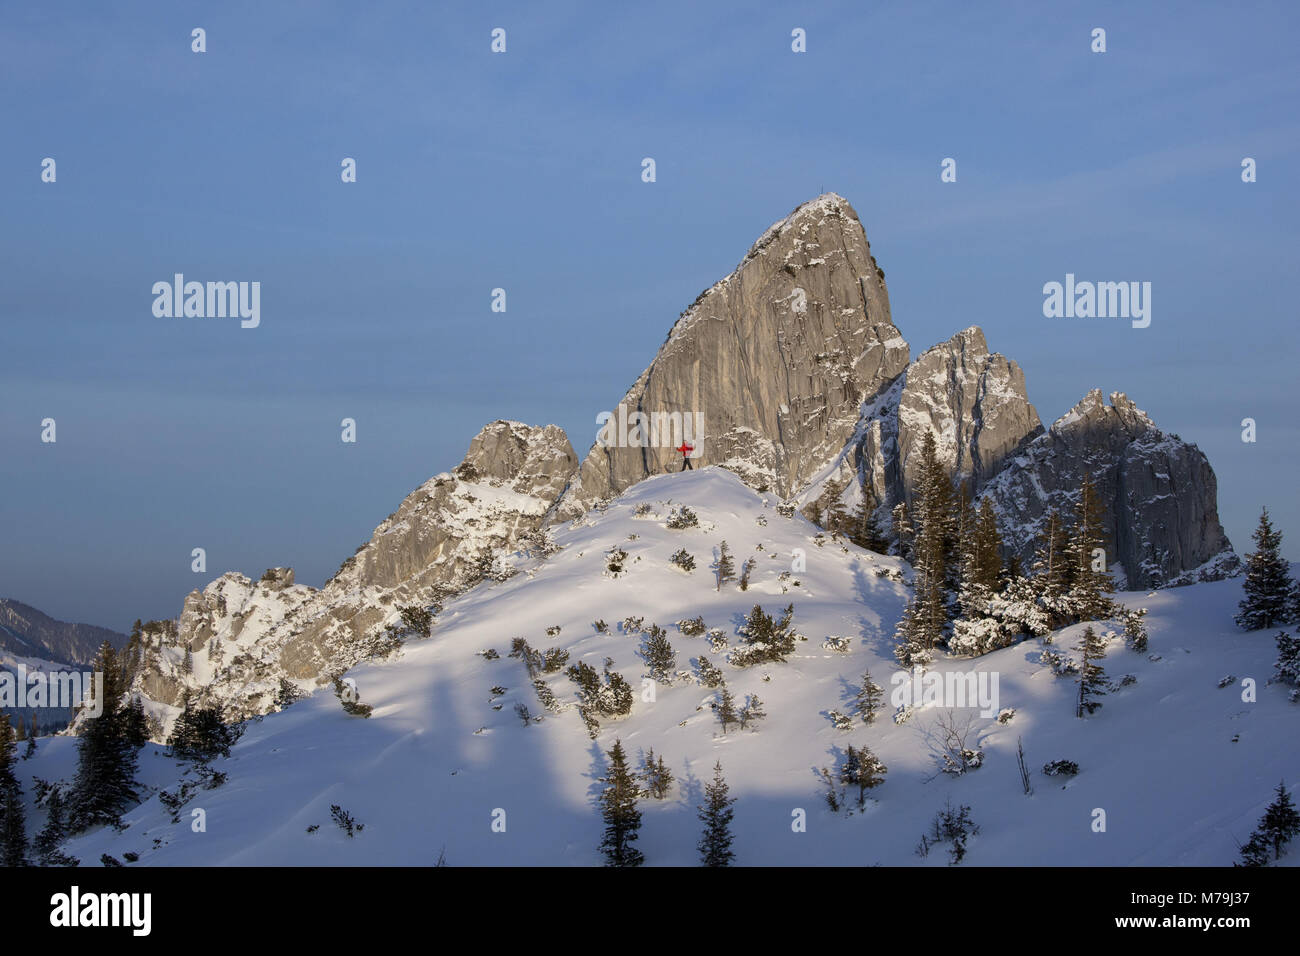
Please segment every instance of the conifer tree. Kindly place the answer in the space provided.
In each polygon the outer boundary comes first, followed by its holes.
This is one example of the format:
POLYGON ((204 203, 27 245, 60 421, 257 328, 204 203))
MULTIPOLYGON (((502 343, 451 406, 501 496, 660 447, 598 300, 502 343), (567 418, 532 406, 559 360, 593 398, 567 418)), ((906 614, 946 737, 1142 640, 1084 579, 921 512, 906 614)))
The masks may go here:
POLYGON ((840 781, 846 785, 859 787, 858 803, 859 809, 865 805, 865 794, 867 790, 880 785, 888 770, 874 753, 865 745, 859 749, 850 745, 847 749, 845 761, 841 769, 840 781))
POLYGON ((1275 792, 1275 799, 1267 808, 1259 826, 1259 830, 1267 846, 1272 847, 1274 860, 1279 859, 1290 841, 1300 834, 1300 816, 1293 803, 1284 782, 1280 782, 1275 792))
POLYGON ((729 866, 736 856, 731 848, 733 841, 731 825, 733 819, 735 798, 729 796, 729 787, 725 780, 721 763, 717 761, 715 765, 715 774, 712 782, 705 785, 705 803, 699 809, 699 816, 704 825, 704 832, 698 848, 701 856, 701 865, 709 867, 729 866))
POLYGON ((724 736, 730 724, 737 723, 739 718, 735 708, 734 698, 729 689, 724 685, 721 692, 720 700, 717 706, 717 714, 722 727, 724 736))
POLYGON ((68 837, 61 788, 54 786, 45 802, 47 810, 47 820, 33 844, 40 866, 75 866, 78 861, 62 852, 61 847, 68 837))
POLYGON ((891 531, 896 543, 896 554, 904 560, 910 563, 913 557, 913 544, 915 531, 910 512, 905 502, 898 502, 891 511, 891 531))
POLYGON ((0 865, 11 867, 25 866, 27 846, 24 808, 21 787, 14 775, 15 747, 15 734, 8 715, 0 712, 0 865))
POLYGON ((887 553, 889 543, 879 526, 875 514, 878 504, 869 486, 863 485, 863 494, 855 508, 850 523, 849 537, 851 542, 859 547, 882 554, 887 553))
POLYGON ((647 793, 657 799, 664 799, 670 791, 674 781, 674 777, 661 755, 656 756, 652 748, 647 750, 644 759, 644 768, 641 775, 647 793))
POLYGON ((742 667, 760 663, 783 662, 794 652, 797 636, 792 629, 793 606, 791 602, 784 610, 780 619, 775 619, 763 611, 760 605, 754 605, 744 624, 738 629, 745 645, 736 651, 732 658, 733 663, 742 667))
POLYGON ((1053 509, 1047 515, 1036 547, 1032 564, 1034 592, 1051 611, 1050 626, 1055 627, 1065 623, 1066 618, 1062 603, 1071 583, 1070 569, 1065 556, 1069 541, 1065 522, 1057 510, 1053 509))
POLYGON ((1078 620, 1094 620, 1103 619, 1115 613, 1115 604, 1107 595, 1114 591, 1114 581, 1104 568, 1106 536, 1105 525, 1105 508, 1089 475, 1084 477, 1075 510, 1073 529, 1066 550, 1066 555, 1071 579, 1068 606, 1078 620), (1103 563, 1101 569, 1094 566, 1099 559, 1103 563))
MULTIPOLYGON (((1276 637, 1276 645, 1278 657, 1275 663, 1275 678, 1283 683, 1296 688, 1300 688, 1300 636, 1292 636, 1281 630, 1276 637)), ((1292 691, 1293 695, 1300 695, 1300 691, 1292 691)))
POLYGON ((135 719, 122 704, 123 685, 121 667, 111 645, 105 640, 98 653, 92 668, 103 676, 101 712, 98 717, 86 716, 78 747, 78 768, 68 807, 70 825, 76 833, 96 824, 117 825, 124 810, 137 801, 135 774, 139 749, 133 742, 138 736, 135 719))
POLYGON ((603 780, 607 785, 600 798, 600 802, 605 829, 600 848, 605 857, 607 867, 636 867, 644 862, 644 855, 632 845, 638 839, 641 822, 641 814, 637 807, 638 788, 628 767, 625 753, 620 740, 616 739, 614 746, 608 753, 610 763, 608 774, 603 780))
POLYGON ((755 694, 750 696, 739 712, 738 719, 741 729, 745 729, 751 722, 763 719, 767 716, 763 709, 763 705, 759 697, 755 694))
POLYGON ((183 695, 181 714, 177 717, 167 743, 173 756, 177 759, 205 765, 219 756, 228 758, 232 746, 237 742, 239 735, 238 730, 225 724, 220 704, 199 708, 193 707, 188 690, 183 695))
POLYGON ((969 531, 962 540, 961 555, 961 583, 958 595, 959 617, 954 623, 950 649, 955 653, 977 655, 1010 645, 1018 637, 1019 629, 1016 625, 1005 625, 993 615, 993 601, 1009 584, 1002 559, 1002 543, 992 502, 985 497, 970 523, 969 531))
POLYGON ((1247 556, 1245 580, 1243 584, 1244 599, 1239 604, 1240 611, 1235 618, 1237 625, 1248 631, 1269 628, 1292 619, 1291 599, 1295 583, 1290 579, 1289 566, 1280 553, 1282 535, 1273 527, 1266 507, 1261 514, 1258 526, 1253 536, 1257 550, 1247 556))
POLYGON ((722 539, 719 549, 719 556, 716 564, 717 590, 720 591, 722 584, 735 579, 734 562, 726 541, 722 539))
POLYGON ((1086 711, 1089 715, 1103 705, 1093 698, 1106 694, 1105 686, 1106 680, 1104 670, 1098 662, 1104 655, 1105 649, 1103 641, 1090 624, 1084 631, 1075 649, 1081 653, 1081 661, 1079 673, 1079 693, 1077 701, 1076 716, 1082 718, 1086 711))
POLYGON ((864 671, 858 692, 855 698, 855 710, 865 725, 872 724, 883 699, 883 689, 872 680, 868 671, 864 671))
POLYGON ((904 666, 923 665, 932 659, 934 648, 943 640, 948 621, 948 570, 954 538, 953 489, 942 463, 938 459, 937 448, 933 434, 927 431, 922 444, 921 461, 911 512, 916 531, 913 545, 914 593, 896 632, 897 641, 896 656, 904 666))
POLYGON ((672 674, 676 661, 675 653, 664 629, 657 625, 652 625, 646 632, 642 653, 652 678, 659 683, 667 684, 671 682, 672 674))
POLYGON ((1135 651, 1139 653, 1146 653, 1148 638, 1145 622, 1145 617, 1149 610, 1145 608, 1138 609, 1126 609, 1124 613, 1125 631, 1124 635, 1126 643, 1135 651))

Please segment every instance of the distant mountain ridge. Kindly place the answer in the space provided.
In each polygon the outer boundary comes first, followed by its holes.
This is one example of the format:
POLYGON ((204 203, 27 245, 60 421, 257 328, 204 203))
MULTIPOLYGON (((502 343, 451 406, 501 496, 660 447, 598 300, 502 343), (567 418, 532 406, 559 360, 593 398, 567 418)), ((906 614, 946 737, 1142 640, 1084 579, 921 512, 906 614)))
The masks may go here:
POLYGON ((91 624, 58 621, 34 607, 13 599, 0 599, 0 649, 19 657, 37 658, 65 665, 88 665, 103 642, 107 641, 116 649, 123 647, 128 639, 127 635, 91 624))

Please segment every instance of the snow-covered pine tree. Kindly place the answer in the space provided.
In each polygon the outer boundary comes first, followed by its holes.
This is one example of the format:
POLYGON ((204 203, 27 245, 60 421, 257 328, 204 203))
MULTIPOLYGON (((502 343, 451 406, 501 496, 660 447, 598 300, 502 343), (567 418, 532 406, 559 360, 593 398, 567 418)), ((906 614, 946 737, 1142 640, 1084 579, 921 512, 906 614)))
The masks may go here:
POLYGON ((11 867, 26 866, 27 845, 23 797, 21 787, 14 774, 15 750, 15 734, 8 715, 0 712, 0 865, 11 867))
POLYGON ((745 646, 737 650, 732 657, 732 663, 741 667, 762 663, 783 662, 793 653, 797 637, 792 630, 793 603, 783 610, 781 619, 777 620, 763 611, 760 605, 753 606, 745 624, 738 629, 745 646))
POLYGON ((121 667, 111 645, 104 641, 91 668, 103 675, 101 714, 86 721, 78 744, 78 768, 68 803, 69 824, 75 833, 98 824, 118 825, 123 811, 138 800, 135 777, 139 749, 133 741, 139 737, 129 708, 122 706, 121 698, 124 690, 121 667))
POLYGON ((1289 566, 1280 553, 1282 534, 1273 528, 1267 508, 1263 508, 1254 537, 1256 551, 1247 555, 1245 579, 1243 585, 1244 598, 1239 605, 1240 611, 1235 617, 1236 624, 1248 631, 1270 628, 1293 618, 1292 595, 1295 584, 1290 577, 1289 566))
POLYGON ((1138 609, 1125 609, 1124 614, 1125 630, 1124 635, 1126 644, 1138 653, 1146 653, 1148 638, 1145 622, 1145 617, 1148 611, 1145 607, 1138 609))
POLYGON ((656 624, 652 624, 646 631, 642 653, 651 677, 656 681, 663 684, 671 684, 672 672, 676 663, 675 653, 664 629, 656 624))
POLYGON ((1279 859, 1288 845, 1300 832, 1300 815, 1297 811, 1284 782, 1280 782, 1275 792, 1275 800, 1267 807, 1259 829, 1266 843, 1273 851, 1274 860, 1279 859))
POLYGON ((905 502, 898 502, 891 511, 891 532, 896 543, 895 553, 906 561, 911 562, 913 554, 913 542, 915 530, 908 507, 905 502))
POLYGON ((746 559, 743 563, 740 577, 738 582, 738 586, 741 591, 747 591, 749 586, 751 576, 756 566, 756 562, 755 558, 751 557, 746 559))
POLYGON ((1082 718, 1085 713, 1090 714, 1103 705, 1093 698, 1106 694, 1105 686, 1106 680, 1103 667, 1097 663, 1105 654, 1104 642, 1090 624, 1084 631, 1075 649, 1081 654, 1081 662, 1079 670, 1079 691, 1076 710, 1076 717, 1082 718))
POLYGON ((1069 541, 1068 534, 1063 517, 1054 509, 1048 513, 1039 536, 1031 566, 1032 576, 1030 580, 1034 594, 1047 610, 1049 617, 1049 628, 1054 629, 1069 621, 1064 602, 1072 581, 1066 551, 1069 541))
POLYGON ((865 805, 865 795, 867 791, 883 783, 887 769, 875 754, 866 746, 855 748, 850 744, 847 749, 845 762, 841 770, 841 782, 850 786, 857 786, 859 790, 858 803, 859 809, 865 805))
MULTIPOLYGON (((1300 688, 1300 636, 1292 636, 1281 630, 1276 637, 1276 644, 1278 655, 1275 665, 1275 679, 1292 687, 1300 688)), ((1293 699, 1298 692, 1293 690, 1293 699)))
POLYGON ((752 722, 763 719, 767 716, 763 708, 762 700, 755 694, 750 695, 746 703, 741 709, 738 715, 738 721, 741 729, 745 729, 752 722))
POLYGON ((883 699, 883 689, 872 680, 868 670, 864 672, 855 700, 854 706, 858 715, 866 725, 872 724, 883 699))
POLYGON ((1090 476, 1085 476, 1081 484, 1075 509, 1074 522, 1066 552, 1071 580, 1067 603, 1076 620, 1102 620, 1115 614, 1115 602, 1107 596, 1114 591, 1114 582, 1105 566, 1106 533, 1105 528, 1105 507, 1090 476))
POLYGON ((173 757, 180 760, 206 765, 219 756, 228 758, 232 746, 236 743, 240 735, 239 730, 225 724, 220 704, 199 708, 193 707, 187 690, 183 695, 182 708, 167 742, 173 757))
POLYGON ((41 866, 75 866, 78 861, 62 852, 61 847, 68 837, 61 788, 54 786, 45 802, 48 819, 33 843, 33 848, 41 866))
POLYGON ((862 486, 862 494, 850 518, 848 536, 851 542, 859 547, 882 554, 888 553, 888 541, 880 528, 875 516, 878 503, 869 485, 862 486))
POLYGON ((976 527, 977 515, 971 496, 968 482, 963 481, 954 491, 953 499, 954 511, 948 552, 951 558, 946 567, 948 589, 954 593, 958 591, 964 578, 966 556, 974 545, 973 539, 976 527))
POLYGON ((1003 622, 995 612, 994 602, 1007 582, 1002 557, 1002 543, 995 510, 989 498, 984 498, 967 532, 961 540, 961 580, 958 596, 959 617, 954 621, 950 649, 955 654, 976 656, 1013 644, 1022 630, 1019 621, 1003 622))
POLYGON ((846 507, 841 498, 844 489, 847 485, 847 481, 831 481, 827 486, 823 494, 829 501, 824 516, 823 526, 833 534, 843 534, 847 536, 851 530, 852 523, 846 507))
POLYGON ((620 740, 616 739, 613 748, 608 752, 609 768, 607 776, 602 780, 606 786, 600 798, 602 817, 605 827, 602 841, 599 848, 605 858, 607 866, 632 867, 641 865, 644 861, 644 855, 632 845, 638 839, 642 815, 637 808, 638 787, 628 767, 626 756, 620 740))
POLYGON ((722 584, 735 579, 734 562, 725 539, 720 542, 718 558, 716 562, 716 570, 717 586, 716 590, 720 591, 722 584))
POLYGON ((921 463, 910 512, 916 532, 913 544, 914 593, 896 632, 897 643, 896 656, 904 666, 923 665, 932 659, 933 649, 943 641, 948 619, 947 571, 955 528, 953 513, 954 493, 945 469, 939 459, 933 433, 927 431, 921 447, 921 463))
POLYGON ((735 708, 734 698, 729 689, 724 684, 722 688, 720 698, 716 708, 718 718, 722 726, 724 736, 730 724, 738 723, 739 716, 735 708))
POLYGON ((701 857, 701 865, 711 867, 729 866, 736 856, 732 850, 733 836, 731 832, 731 823, 733 819, 735 798, 729 796, 729 787, 725 780, 721 763, 717 761, 715 765, 715 774, 712 782, 705 785, 705 803, 699 809, 699 817, 705 826, 702 838, 698 847, 701 857))

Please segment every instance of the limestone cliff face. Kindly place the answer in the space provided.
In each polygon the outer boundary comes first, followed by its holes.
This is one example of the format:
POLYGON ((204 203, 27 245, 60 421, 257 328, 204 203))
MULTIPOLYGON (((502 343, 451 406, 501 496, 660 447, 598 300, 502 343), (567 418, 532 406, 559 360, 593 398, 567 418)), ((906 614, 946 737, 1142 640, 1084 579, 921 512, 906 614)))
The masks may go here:
POLYGON ((1113 395, 1109 407, 1095 391, 1045 433, 1018 364, 990 349, 980 328, 969 327, 909 362, 909 347, 892 322, 886 286, 855 210, 832 192, 804 204, 763 234, 732 273, 707 290, 679 317, 653 361, 611 411, 614 420, 580 463, 562 430, 497 420, 476 435, 462 464, 415 489, 320 591, 296 584, 289 569, 272 569, 258 582, 230 573, 188 596, 176 626, 143 649, 134 687, 159 706, 164 724, 184 691, 226 705, 230 717, 270 711, 281 678, 310 687, 368 657, 402 606, 433 604, 482 580, 509 553, 536 551, 548 524, 583 516, 592 506, 681 461, 675 448, 684 439, 695 447, 694 464, 727 467, 753 488, 822 512, 836 499, 851 508, 866 494, 876 502, 882 528, 894 504, 911 499, 923 437, 932 432, 950 476, 997 505, 1006 546, 1027 561, 1043 518, 1052 507, 1069 512, 1083 476, 1092 475, 1107 506, 1113 560, 1123 565, 1131 586, 1143 587, 1229 572, 1236 560, 1217 518, 1215 475, 1199 449, 1161 431, 1123 395, 1113 395))
POLYGON ((291 568, 270 569, 258 582, 238 573, 228 573, 186 597, 173 638, 164 634, 146 643, 134 672, 133 689, 152 702, 164 729, 187 689, 198 704, 220 702, 231 719, 272 710, 281 677, 310 689, 372 654, 386 624, 394 621, 403 605, 428 605, 481 581, 486 557, 518 549, 536 532, 577 466, 577 458, 562 430, 555 426, 535 427, 500 420, 486 426, 472 442, 464 460, 453 472, 437 475, 410 494, 321 590, 296 584, 291 568))
MULTIPOLYGON (((681 315, 652 363, 619 402, 631 413, 700 413, 704 436, 697 436, 695 464, 718 464, 733 470, 750 485, 785 497, 796 493, 854 433, 861 405, 906 368, 909 347, 892 323, 883 271, 877 266, 856 212, 846 200, 832 192, 803 205, 763 234, 733 272, 705 292, 681 315)), ((681 461, 670 439, 651 447, 592 447, 557 514, 574 518, 593 504, 681 461)))
POLYGON ((1015 362, 989 350, 982 330, 973 326, 921 354, 879 397, 864 406, 856 431, 840 455, 798 498, 800 505, 816 504, 807 511, 824 511, 837 499, 852 509, 857 503, 859 489, 878 506, 878 520, 887 528, 889 510, 898 502, 909 501, 919 472, 921 447, 927 431, 935 436, 938 455, 956 484, 966 483, 973 494, 998 472, 1010 455, 1043 431, 1039 416, 1027 396, 1024 373, 1015 362))
POLYGON ((1123 565, 1131 588, 1145 588, 1174 581, 1213 562, 1200 576, 1208 579, 1233 571, 1237 563, 1217 515, 1217 480, 1205 456, 1196 446, 1159 430, 1147 415, 1122 393, 1113 393, 1107 406, 1099 389, 1092 391, 1047 431, 1010 460, 985 489, 1006 525, 1019 531, 1009 542, 1027 563, 1034 537, 1047 513, 1054 508, 1068 514, 1077 500, 1077 490, 1085 475, 1091 476, 1107 509, 1110 560, 1123 565))

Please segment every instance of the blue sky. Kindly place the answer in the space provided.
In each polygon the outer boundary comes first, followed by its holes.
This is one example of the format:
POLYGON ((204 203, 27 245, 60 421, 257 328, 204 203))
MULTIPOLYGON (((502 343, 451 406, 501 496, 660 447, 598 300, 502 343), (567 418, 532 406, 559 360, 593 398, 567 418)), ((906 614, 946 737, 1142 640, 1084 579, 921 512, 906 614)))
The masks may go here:
POLYGON ((764 228, 822 190, 841 192, 859 211, 889 286, 895 321, 916 353, 973 323, 1025 369, 1031 399, 1049 423, 1093 387, 1125 391, 1164 428, 1200 445, 1219 474, 1221 516, 1238 551, 1246 551, 1260 505, 1267 503, 1299 558, 1294 304, 1300 136, 1295 4, 797 4, 707 3, 603 4, 79 3, 8 8, 0 35, 0 197, 4 211, 0 300, 0 591, 58 617, 125 629, 134 618, 174 617, 185 594, 223 571, 294 565, 301 581, 319 586, 413 487, 458 463, 475 431, 496 417, 562 425, 581 454, 595 435, 594 415, 613 405, 653 356, 679 311, 737 262, 764 228), (151 285, 179 271, 191 278, 262 282, 262 327, 248 331, 235 320, 154 318, 151 285), (1153 323, 1043 318, 1041 286, 1065 277, 1152 282, 1153 323), (358 183, 340 183, 342 157, 358 160, 358 183), (208 574, 190 572, 191 548, 207 549, 208 574), (57 444, 38 441, 43 417, 57 419, 57 444), (341 418, 357 419, 357 444, 339 441, 341 418), (958 182, 939 182, 942 158, 958 160, 958 182), (493 27, 507 29, 507 53, 488 51, 493 27), (1258 183, 1240 182, 1244 156, 1258 160, 1258 183), (492 288, 507 289, 508 312, 489 311, 492 288), (1107 53, 1090 52, 1092 28, 1107 29, 1107 53), (40 161, 56 158, 58 182, 40 182, 40 161), (1257 419, 1258 443, 1239 440, 1245 416, 1257 419), (192 28, 207 30, 207 53, 190 52, 192 28), (792 28, 807 30, 807 53, 790 52, 792 28), (640 181, 644 156, 657 160, 657 183, 640 181))

